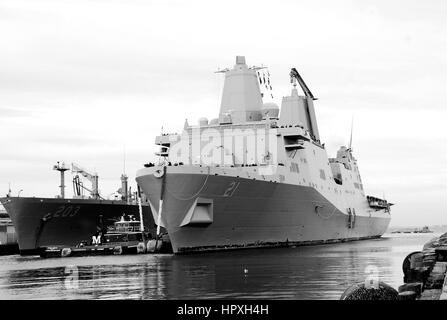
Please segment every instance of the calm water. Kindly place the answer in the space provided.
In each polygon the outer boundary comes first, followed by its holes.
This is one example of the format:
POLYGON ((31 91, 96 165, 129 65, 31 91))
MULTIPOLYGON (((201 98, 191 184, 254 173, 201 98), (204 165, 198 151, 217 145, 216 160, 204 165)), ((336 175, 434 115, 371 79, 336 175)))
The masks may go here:
POLYGON ((381 239, 329 245, 278 249, 259 249, 184 256, 156 255, 86 257, 42 259, 38 257, 0 256, 0 299, 175 299, 222 298, 313 299, 338 299, 344 290, 352 284, 366 279, 365 268, 371 265, 378 267, 380 280, 385 282, 396 288, 402 284, 402 261, 409 253, 421 250, 424 243, 437 234, 394 234, 385 236, 381 239))

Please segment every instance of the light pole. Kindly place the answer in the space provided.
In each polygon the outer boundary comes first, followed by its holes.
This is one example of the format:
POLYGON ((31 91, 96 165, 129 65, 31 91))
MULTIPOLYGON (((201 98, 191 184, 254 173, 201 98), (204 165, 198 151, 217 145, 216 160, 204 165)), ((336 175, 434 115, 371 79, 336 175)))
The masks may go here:
POLYGON ((18 193, 18 197, 20 197, 20 193, 24 190, 22 188, 18 193))

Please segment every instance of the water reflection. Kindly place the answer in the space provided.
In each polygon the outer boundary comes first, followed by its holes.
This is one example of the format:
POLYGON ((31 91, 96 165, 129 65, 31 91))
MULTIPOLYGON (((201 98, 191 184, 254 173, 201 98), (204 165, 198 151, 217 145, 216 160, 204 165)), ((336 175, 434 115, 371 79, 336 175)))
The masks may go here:
POLYGON ((368 266, 377 266, 381 280, 397 288, 402 282, 402 262, 407 254, 420 249, 433 235, 416 234, 418 235, 394 235, 380 239, 340 244, 282 249, 265 249, 182 256, 164 255, 148 255, 45 259, 14 256, 0 257, 0 299, 170 299, 227 298, 308 299, 338 299, 343 291, 353 283, 366 280, 367 275, 365 271, 368 266))

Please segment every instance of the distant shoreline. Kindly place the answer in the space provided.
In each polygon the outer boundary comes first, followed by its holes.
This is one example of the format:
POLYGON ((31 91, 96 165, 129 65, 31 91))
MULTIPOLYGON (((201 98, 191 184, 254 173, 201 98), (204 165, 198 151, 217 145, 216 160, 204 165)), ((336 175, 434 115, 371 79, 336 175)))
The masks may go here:
POLYGON ((389 227, 386 232, 387 233, 443 233, 447 232, 447 225, 428 225, 424 226, 397 226, 389 227))

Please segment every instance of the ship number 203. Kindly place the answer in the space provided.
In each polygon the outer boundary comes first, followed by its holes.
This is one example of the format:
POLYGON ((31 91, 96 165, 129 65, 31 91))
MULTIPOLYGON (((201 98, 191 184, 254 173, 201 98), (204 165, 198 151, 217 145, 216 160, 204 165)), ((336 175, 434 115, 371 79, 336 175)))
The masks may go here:
POLYGON ((76 215, 79 211, 80 210, 80 206, 61 206, 53 213, 49 213, 43 217, 47 220, 52 218, 65 217, 72 217, 76 215))

